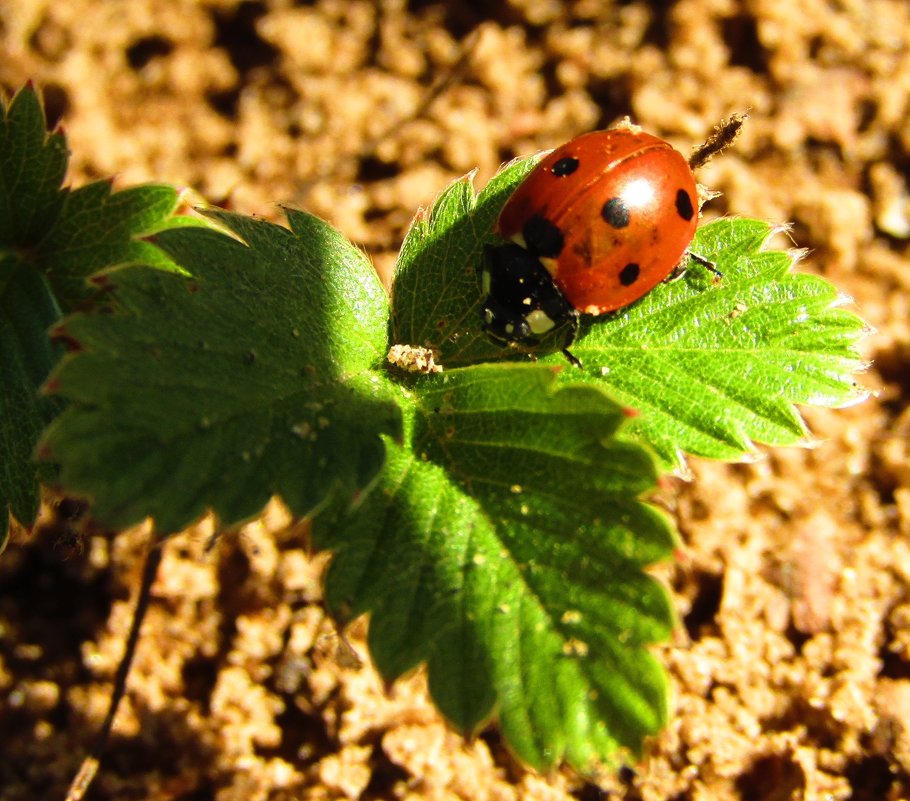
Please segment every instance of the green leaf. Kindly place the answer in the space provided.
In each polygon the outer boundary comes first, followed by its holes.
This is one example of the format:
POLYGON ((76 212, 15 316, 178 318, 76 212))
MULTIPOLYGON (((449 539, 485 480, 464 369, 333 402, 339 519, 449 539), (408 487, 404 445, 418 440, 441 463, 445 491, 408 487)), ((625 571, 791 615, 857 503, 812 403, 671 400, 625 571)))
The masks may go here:
POLYGON ((39 469, 31 459, 39 434, 63 407, 58 399, 40 398, 38 392, 62 350, 48 340, 48 329, 59 320, 62 309, 84 304, 96 290, 88 286, 85 279, 96 272, 131 263, 144 263, 171 270, 178 269, 160 249, 138 238, 174 225, 200 224, 185 217, 183 222, 172 216, 179 199, 173 187, 145 186, 114 193, 107 181, 70 191, 61 187, 67 165, 67 145, 61 132, 48 133, 39 96, 29 84, 7 104, 0 102, 0 360, 3 381, 0 390, 0 523, 0 551, 5 543, 10 514, 26 525, 33 525, 38 512, 38 479, 53 475, 47 465, 39 469))
POLYGON ((32 461, 32 454, 40 433, 59 410, 59 402, 39 395, 37 391, 46 378, 59 355, 60 347, 51 343, 47 335, 47 328, 59 318, 59 311, 41 276, 9 258, 0 261, 0 552, 6 544, 10 515, 25 525, 32 525, 37 517, 39 505, 39 479, 43 473, 32 461))
MULTIPOLYGON (((582 318, 582 330, 571 351, 583 361, 583 371, 566 370, 562 380, 598 382, 616 401, 641 413, 625 431, 653 448, 666 468, 682 468, 685 453, 719 459, 739 459, 753 451, 756 442, 777 445, 803 442, 808 434, 794 404, 841 406, 864 398, 853 376, 863 365, 855 345, 867 329, 859 317, 839 307, 845 300, 831 284, 819 277, 791 272, 795 254, 764 249, 775 229, 767 223, 745 219, 723 219, 700 227, 691 250, 715 263, 723 277, 719 281, 703 267, 693 262, 682 279, 659 285, 641 300, 610 315, 582 318)), ((402 248, 393 285, 393 341, 434 349, 437 363, 450 367, 475 361, 530 358, 487 342, 480 328, 481 287, 478 271, 484 244, 496 241, 490 232, 503 203, 535 163, 532 159, 511 163, 476 197, 467 178, 453 184, 438 199, 429 213, 417 217, 402 248)), ((538 356, 545 362, 566 365, 565 359, 542 348, 538 356)))
POLYGON ((6 546, 11 515, 27 526, 35 523, 39 504, 39 471, 30 459, 39 433, 54 414, 59 404, 37 397, 37 388, 44 382, 60 350, 47 339, 47 328, 59 318, 59 310, 41 275, 28 268, 19 251, 35 243, 57 216, 63 201, 59 189, 67 164, 66 144, 61 134, 47 134, 44 115, 38 96, 31 87, 24 88, 7 104, 0 99, 0 552, 6 546))
POLYGON ((367 260, 328 225, 306 214, 287 212, 292 230, 225 212, 212 212, 213 219, 234 233, 234 237, 204 227, 165 230, 154 242, 191 274, 191 278, 141 267, 111 274, 108 313, 73 315, 64 322, 65 333, 80 349, 62 361, 52 386, 71 403, 45 436, 44 451, 61 465, 61 481, 68 491, 89 495, 97 519, 117 528, 152 516, 161 535, 177 531, 211 508, 226 525, 255 515, 273 494, 279 494, 296 514, 309 513, 337 494, 349 503, 363 496, 382 466, 385 454, 380 435, 400 436, 399 394, 375 367, 384 360, 388 309, 383 289, 367 260))
POLYGON ((486 359, 504 358, 511 355, 490 343, 480 329, 481 302, 479 269, 484 245, 497 240, 490 232, 501 208, 514 188, 534 166, 534 158, 511 163, 493 178, 483 191, 475 196, 470 175, 454 183, 436 200, 430 212, 421 212, 415 219, 403 243, 397 264, 392 292, 392 343, 430 348, 436 352, 437 360, 450 367, 486 359))
POLYGON ((168 228, 203 224, 194 217, 174 217, 181 198, 173 187, 162 185, 141 185, 114 192, 109 181, 99 181, 74 190, 67 190, 60 215, 30 255, 31 266, 47 275, 53 292, 65 310, 72 310, 83 303, 96 289, 90 286, 85 279, 104 271, 140 264, 177 272, 182 271, 163 251, 144 238, 168 228))
POLYGON ((22 247, 37 244, 56 219, 65 200, 60 190, 67 166, 68 153, 64 137, 60 132, 47 133, 43 108, 37 94, 30 85, 16 94, 8 105, 0 103, 2 110, 0 117, 0 249, 7 253, 14 247, 22 247))
POLYGON ((675 540, 664 516, 637 499, 656 483, 654 464, 641 446, 613 438, 624 414, 594 386, 566 386, 555 392, 555 370, 541 365, 478 365, 418 379, 412 389, 416 408, 404 446, 387 441, 388 461, 377 488, 360 508, 340 518, 318 517, 314 522, 314 543, 336 551, 325 587, 329 604, 344 617, 371 612, 370 648, 377 667, 388 681, 426 660, 432 696, 444 714, 461 730, 470 734, 497 709, 507 741, 520 757, 541 769, 565 759, 582 771, 612 757, 620 746, 638 753, 643 738, 660 730, 667 717, 667 678, 646 646, 669 637, 674 619, 667 592, 642 569, 669 554, 675 540))
POLYGON ((683 279, 660 285, 640 301, 607 317, 587 319, 582 333, 572 350, 583 362, 585 376, 604 386, 613 398, 641 413, 628 427, 628 433, 653 447, 666 467, 682 467, 684 453, 720 459, 738 459, 753 450, 755 441, 779 446, 804 442, 808 432, 793 404, 835 406, 848 404, 864 397, 853 376, 863 365, 855 346, 867 329, 860 317, 839 307, 845 300, 832 284, 817 276, 790 272, 795 255, 763 247, 775 230, 764 222, 742 219, 724 219, 707 224, 698 231, 691 250, 712 261, 723 276, 718 279, 693 261, 683 279))

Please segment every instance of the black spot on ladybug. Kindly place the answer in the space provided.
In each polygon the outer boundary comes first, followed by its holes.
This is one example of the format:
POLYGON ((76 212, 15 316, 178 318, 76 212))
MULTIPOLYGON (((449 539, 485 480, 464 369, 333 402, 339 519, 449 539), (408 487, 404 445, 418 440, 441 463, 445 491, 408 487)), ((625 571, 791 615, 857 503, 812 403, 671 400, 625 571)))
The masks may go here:
POLYGON ((557 161, 551 168, 552 174, 557 177, 564 177, 570 175, 575 172, 579 164, 579 160, 574 157, 566 157, 557 161))
POLYGON ((677 211, 681 218, 687 221, 691 220, 694 214, 694 209, 692 201, 688 193, 683 189, 678 189, 675 202, 677 211))
POLYGON ((525 243, 529 251, 539 257, 554 258, 560 254, 563 248, 564 242, 563 234, 555 224, 540 215, 533 215, 524 225, 522 231, 525 243))
POLYGON ((608 224, 614 228, 623 228, 629 225, 630 217, 630 213, 628 208, 621 198, 615 197, 607 201, 603 206, 601 212, 603 218, 608 224))
POLYGON ((619 277, 620 283, 624 286, 628 287, 636 282, 640 274, 640 267, 638 263, 627 263, 620 272, 619 277))

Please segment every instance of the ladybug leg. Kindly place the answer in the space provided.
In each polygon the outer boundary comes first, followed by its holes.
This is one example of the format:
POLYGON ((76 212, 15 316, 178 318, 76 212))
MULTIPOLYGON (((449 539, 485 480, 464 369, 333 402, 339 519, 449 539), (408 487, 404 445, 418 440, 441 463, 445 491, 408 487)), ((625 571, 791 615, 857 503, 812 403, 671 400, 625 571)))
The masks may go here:
POLYGON ((563 349, 561 352, 563 355, 572 366, 576 368, 582 368, 582 364, 580 360, 576 357, 567 349, 563 349))
POLYGON ((580 326, 580 318, 577 311, 569 316, 569 321, 570 333, 567 345, 561 352, 573 367, 581 369, 582 365, 581 361, 569 351, 568 346, 572 344, 577 336, 580 326))
POLYGON ((668 284, 679 280, 685 273, 687 268, 688 254, 686 254, 676 265, 668 276, 663 281, 663 283, 668 284))
POLYGON ((716 279, 721 279, 724 275, 719 271, 714 263, 702 256, 693 252, 689 252, 687 255, 694 261, 704 267, 714 275, 716 279))
POLYGON ((676 281, 684 275, 687 269, 688 260, 691 259, 713 273, 716 279, 722 278, 723 274, 719 271, 714 263, 694 252, 687 251, 680 260, 666 279, 664 279, 664 283, 670 283, 676 281))

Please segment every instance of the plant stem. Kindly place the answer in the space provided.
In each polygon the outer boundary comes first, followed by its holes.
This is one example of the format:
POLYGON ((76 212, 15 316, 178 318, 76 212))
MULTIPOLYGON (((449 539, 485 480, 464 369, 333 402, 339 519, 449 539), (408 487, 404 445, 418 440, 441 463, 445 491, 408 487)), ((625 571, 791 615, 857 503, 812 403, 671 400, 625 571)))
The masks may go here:
POLYGON ((141 583, 128 638, 115 677, 108 712, 99 732, 94 747, 83 761, 69 788, 65 801, 81 801, 98 772, 100 761, 107 747, 117 710, 126 690, 126 682, 138 643, 141 626, 148 610, 151 598, 151 589, 157 575, 162 556, 161 542, 155 538, 152 542, 147 553, 142 575, 141 583))

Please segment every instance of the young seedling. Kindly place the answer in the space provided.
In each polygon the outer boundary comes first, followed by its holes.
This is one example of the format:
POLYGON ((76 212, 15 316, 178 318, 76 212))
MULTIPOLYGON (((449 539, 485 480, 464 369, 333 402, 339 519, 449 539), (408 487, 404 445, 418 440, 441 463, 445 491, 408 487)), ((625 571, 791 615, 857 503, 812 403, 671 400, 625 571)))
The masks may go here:
MULTIPOLYGON (((863 397, 853 378, 862 364, 855 346, 865 327, 824 279, 792 272, 794 254, 766 248, 775 227, 752 219, 722 220, 699 227, 689 248, 714 264, 723 280, 692 264, 680 281, 658 283, 641 298, 608 314, 582 318, 572 346, 584 369, 567 369, 558 345, 535 362, 515 361, 482 330, 480 265, 504 206, 535 165, 534 158, 511 163, 477 194, 468 178, 457 181, 415 220, 402 245, 390 300, 361 252, 323 221, 289 209, 288 228, 216 209, 204 212, 210 223, 171 216, 177 193, 149 186, 113 193, 107 183, 64 192, 65 145, 60 134, 47 135, 35 92, 21 91, 0 115, 0 172, 17 158, 30 165, 0 206, 5 298, 20 285, 36 294, 47 314, 29 328, 32 346, 22 350, 6 335, 0 348, 33 365, 22 373, 26 394, 2 394, 4 408, 34 421, 16 473, 0 489, 19 520, 29 518, 38 468, 29 460, 36 440, 45 475, 70 496, 90 499, 94 518, 116 530, 152 518, 155 530, 139 605, 146 603, 162 542, 210 510, 225 527, 254 517, 276 495, 295 515, 312 518, 312 543, 335 554, 325 578, 325 601, 340 625, 370 612, 370 657, 388 683, 423 662, 434 702, 455 728, 471 736, 496 713, 505 740, 518 757, 542 771, 564 761, 583 773, 640 752, 644 738, 659 731, 670 716, 666 672, 649 648, 670 638, 676 623, 667 590, 644 569, 671 556, 677 540, 668 518, 645 500, 663 471, 683 468, 686 454, 738 460, 756 446, 800 443, 808 434, 793 404, 841 405, 863 397), (118 240, 95 219, 116 212, 118 240), (101 271, 95 294, 82 280, 101 271), (15 215, 27 208, 28 227, 15 215)), ((130 659, 126 656, 105 727, 108 731, 130 659)))

